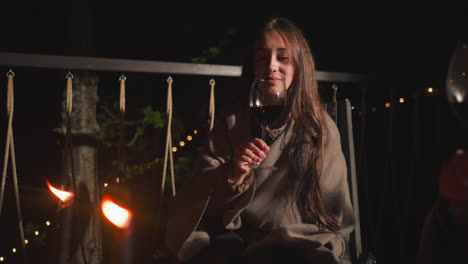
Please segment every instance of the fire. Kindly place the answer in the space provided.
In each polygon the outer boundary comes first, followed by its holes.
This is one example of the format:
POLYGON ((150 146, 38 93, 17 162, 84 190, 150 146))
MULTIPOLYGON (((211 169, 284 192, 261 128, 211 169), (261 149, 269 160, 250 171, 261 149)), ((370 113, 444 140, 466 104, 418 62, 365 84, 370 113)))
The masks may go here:
POLYGON ((65 204, 69 204, 72 200, 74 196, 74 194, 75 193, 61 190, 58 189, 53 186, 46 180, 47 185, 50 191, 57 197, 65 204))
POLYGON ((105 217, 112 223, 119 228, 123 229, 128 227, 130 224, 132 218, 132 214, 131 210, 122 207, 117 204, 109 197, 104 197, 102 200, 101 205, 101 209, 105 217))

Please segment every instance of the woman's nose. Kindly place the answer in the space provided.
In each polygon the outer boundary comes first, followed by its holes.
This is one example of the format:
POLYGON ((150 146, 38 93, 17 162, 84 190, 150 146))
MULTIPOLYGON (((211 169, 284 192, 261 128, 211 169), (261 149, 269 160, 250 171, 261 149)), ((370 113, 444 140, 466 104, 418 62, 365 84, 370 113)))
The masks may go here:
POLYGON ((270 59, 269 66, 268 68, 270 72, 273 72, 278 71, 278 61, 272 56, 270 59))

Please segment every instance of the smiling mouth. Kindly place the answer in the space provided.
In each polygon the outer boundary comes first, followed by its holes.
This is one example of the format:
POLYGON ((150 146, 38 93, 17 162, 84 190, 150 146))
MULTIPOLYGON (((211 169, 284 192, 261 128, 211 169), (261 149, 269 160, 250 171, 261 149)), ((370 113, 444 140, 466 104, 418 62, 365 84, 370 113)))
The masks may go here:
POLYGON ((272 82, 283 81, 285 77, 278 73, 263 73, 262 75, 262 79, 269 82, 272 82))

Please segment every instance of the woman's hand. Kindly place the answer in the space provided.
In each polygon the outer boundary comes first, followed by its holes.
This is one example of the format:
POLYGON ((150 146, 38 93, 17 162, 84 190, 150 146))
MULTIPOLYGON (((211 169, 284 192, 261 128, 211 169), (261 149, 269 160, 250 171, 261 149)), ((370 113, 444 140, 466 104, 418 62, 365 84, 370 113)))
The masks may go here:
POLYGON ((252 166, 246 165, 249 163, 258 163, 262 162, 269 150, 269 146, 262 140, 258 138, 254 138, 253 140, 235 150, 234 157, 234 173, 233 178, 237 184, 241 184, 246 176, 251 172, 252 166))

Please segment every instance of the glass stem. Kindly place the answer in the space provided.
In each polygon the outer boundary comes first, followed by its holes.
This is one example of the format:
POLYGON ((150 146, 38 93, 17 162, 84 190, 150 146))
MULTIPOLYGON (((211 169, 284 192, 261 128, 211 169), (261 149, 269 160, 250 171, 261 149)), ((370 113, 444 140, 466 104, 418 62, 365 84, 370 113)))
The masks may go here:
POLYGON ((264 142, 265 140, 266 126, 265 125, 261 125, 261 138, 264 142))

